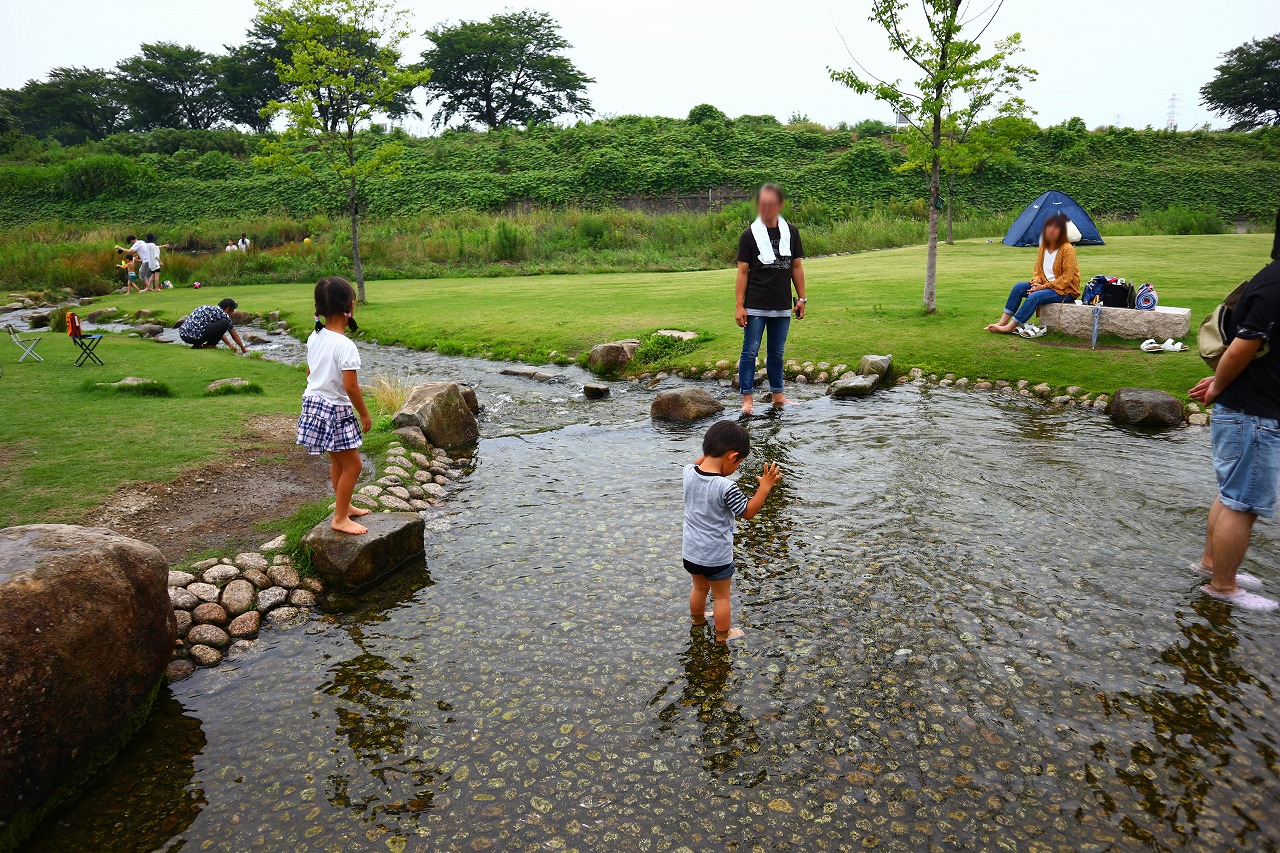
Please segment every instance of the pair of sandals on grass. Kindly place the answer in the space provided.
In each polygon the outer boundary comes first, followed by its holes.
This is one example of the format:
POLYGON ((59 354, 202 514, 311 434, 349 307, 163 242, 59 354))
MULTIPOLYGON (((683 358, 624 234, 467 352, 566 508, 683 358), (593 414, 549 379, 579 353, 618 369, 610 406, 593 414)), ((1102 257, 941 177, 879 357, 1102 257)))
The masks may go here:
POLYGON ((1177 342, 1171 338, 1162 343, 1158 343, 1155 339, 1146 339, 1140 345, 1141 350, 1148 353, 1175 352, 1182 352, 1187 351, 1188 347, 1184 344, 1177 342))

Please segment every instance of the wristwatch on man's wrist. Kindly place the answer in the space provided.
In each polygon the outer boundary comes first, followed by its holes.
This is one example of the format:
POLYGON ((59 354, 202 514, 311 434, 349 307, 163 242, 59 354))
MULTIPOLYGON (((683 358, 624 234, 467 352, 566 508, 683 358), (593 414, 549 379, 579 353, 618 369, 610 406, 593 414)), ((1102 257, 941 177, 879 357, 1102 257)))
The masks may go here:
POLYGON ((807 298, 805 297, 801 297, 796 300, 797 304, 806 304, 807 302, 807 298))

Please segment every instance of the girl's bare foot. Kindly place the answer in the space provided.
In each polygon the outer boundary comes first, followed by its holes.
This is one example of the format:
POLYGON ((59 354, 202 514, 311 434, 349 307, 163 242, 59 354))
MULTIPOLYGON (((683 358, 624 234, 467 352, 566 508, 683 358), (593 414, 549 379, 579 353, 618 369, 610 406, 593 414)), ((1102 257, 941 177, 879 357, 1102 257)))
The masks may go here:
POLYGON ((716 642, 726 642, 729 640, 738 639, 744 636, 744 631, 736 626, 724 632, 716 629, 716 642))
POLYGON ((369 514, 370 510, 365 508, 351 506, 348 511, 348 517, 360 517, 369 514))
POLYGON ((353 521, 349 518, 340 521, 336 519, 332 522, 331 526, 333 530, 353 535, 360 535, 368 532, 366 527, 353 521))
POLYGON ((742 413, 749 415, 753 414, 754 404, 754 397, 751 395, 743 395, 742 413))

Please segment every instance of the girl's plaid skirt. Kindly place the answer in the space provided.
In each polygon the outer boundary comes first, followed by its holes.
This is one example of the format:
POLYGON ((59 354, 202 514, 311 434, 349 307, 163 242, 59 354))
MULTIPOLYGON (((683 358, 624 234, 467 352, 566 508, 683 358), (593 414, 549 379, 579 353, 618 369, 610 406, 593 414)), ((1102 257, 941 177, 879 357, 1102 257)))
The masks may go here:
POLYGON ((298 426, 296 443, 302 445, 314 456, 326 452, 341 451, 359 448, 362 444, 362 434, 359 422, 351 405, 338 405, 318 396, 304 396, 301 416, 298 426))

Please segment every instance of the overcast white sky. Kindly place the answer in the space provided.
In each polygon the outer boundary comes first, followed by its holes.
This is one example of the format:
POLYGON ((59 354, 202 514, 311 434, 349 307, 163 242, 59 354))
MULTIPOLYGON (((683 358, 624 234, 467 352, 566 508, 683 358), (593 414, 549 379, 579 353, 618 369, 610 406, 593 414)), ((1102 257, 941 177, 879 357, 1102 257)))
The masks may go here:
MULTIPOLYGON (((555 15, 573 46, 572 59, 596 81, 589 93, 598 114, 685 115, 691 106, 708 101, 731 115, 769 113, 784 120, 795 111, 828 125, 867 118, 891 119, 885 107, 830 82, 826 68, 850 64, 835 30, 837 24, 861 62, 880 76, 904 75, 887 50, 882 33, 866 21, 870 0, 649 0, 635 3, 594 0, 534 0, 515 2, 417 0, 408 4, 418 30, 444 20, 484 18, 497 11, 528 6, 555 15)), ((1165 126, 1171 95, 1179 95, 1178 125, 1186 129, 1215 119, 1199 104, 1198 88, 1210 78, 1221 53, 1247 40, 1280 32, 1280 3, 1275 0, 1220 0, 1216 3, 1158 0, 1008 0, 987 37, 1021 31, 1026 49, 1025 61, 1041 75, 1024 93, 1044 126, 1078 115, 1089 125, 1165 126)), ((252 0, 44 0, 6 4, 6 46, 0 62, 0 87, 15 87, 57 65, 108 67, 135 51, 137 43, 168 40, 212 51, 239 41, 255 10, 252 0)), ((411 132, 425 131, 426 124, 410 123, 411 132)), ((413 45, 414 58, 425 44, 421 39, 413 45)), ((987 0, 972 0, 978 10, 987 0)))

